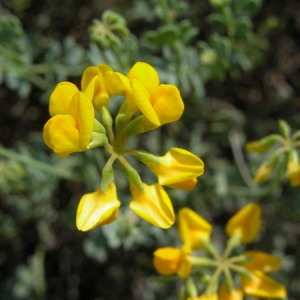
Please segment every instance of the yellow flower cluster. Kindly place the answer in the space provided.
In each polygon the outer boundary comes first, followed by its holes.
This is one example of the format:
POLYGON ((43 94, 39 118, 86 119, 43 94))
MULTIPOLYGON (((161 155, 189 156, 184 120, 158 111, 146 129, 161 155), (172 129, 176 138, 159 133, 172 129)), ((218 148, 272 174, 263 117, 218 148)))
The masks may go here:
POLYGON ((288 179, 291 186, 300 186, 300 166, 298 149, 300 146, 300 131, 296 131, 292 135, 290 126, 283 120, 279 120, 279 124, 280 134, 271 134, 259 140, 250 142, 246 144, 246 148, 248 151, 263 154, 273 149, 273 151, 266 160, 261 163, 254 177, 254 183, 260 184, 270 179, 275 172, 275 180, 279 181, 283 175, 288 179))
POLYGON ((210 240, 211 233, 213 228, 212 225, 191 209, 187 208, 182 208, 179 212, 179 234, 181 238, 182 244, 181 248, 166 247, 155 250, 153 262, 157 272, 163 275, 168 275, 177 274, 182 280, 185 285, 185 296, 181 299, 194 300, 242 300, 244 295, 260 298, 282 299, 286 298, 286 288, 266 274, 279 270, 280 264, 280 260, 276 257, 267 253, 258 251, 246 251, 236 254, 241 248, 245 244, 253 242, 260 232, 261 226, 261 210, 260 206, 254 203, 250 203, 237 212, 228 222, 225 229, 229 238, 222 256, 217 250, 210 240), (197 274, 197 283, 192 280, 192 274, 197 274), (214 271, 208 273, 209 268, 214 271), (198 283, 203 279, 202 285, 198 283))
POLYGON ((58 156, 62 158, 74 152, 80 152, 98 147, 103 147, 109 156, 107 162, 102 171, 102 178, 97 190, 84 195, 81 199, 77 209, 76 224, 79 230, 86 231, 98 226, 110 223, 116 219, 121 202, 118 198, 113 172, 113 163, 118 160, 126 172, 128 178, 132 199, 129 206, 135 213, 145 220, 162 228, 169 228, 174 222, 174 213, 172 203, 163 186, 185 190, 190 190, 195 187, 198 177, 204 173, 204 164, 202 160, 192 153, 184 149, 178 148, 172 148, 162 156, 156 156, 145 151, 127 148, 127 142, 130 136, 140 134, 157 128, 162 125, 176 121, 181 117, 184 110, 184 105, 178 88, 170 84, 161 84, 157 71, 149 64, 142 62, 136 62, 126 75, 115 71, 109 66, 105 64, 88 67, 82 75, 80 91, 74 84, 67 82, 62 82, 57 85, 51 95, 49 106, 50 118, 44 127, 43 134, 45 143, 58 156), (148 167, 157 178, 158 182, 150 185, 143 182, 135 168, 130 165, 127 159, 126 155, 131 155, 148 167), (110 109, 110 102, 121 96, 123 101, 114 117, 110 109))

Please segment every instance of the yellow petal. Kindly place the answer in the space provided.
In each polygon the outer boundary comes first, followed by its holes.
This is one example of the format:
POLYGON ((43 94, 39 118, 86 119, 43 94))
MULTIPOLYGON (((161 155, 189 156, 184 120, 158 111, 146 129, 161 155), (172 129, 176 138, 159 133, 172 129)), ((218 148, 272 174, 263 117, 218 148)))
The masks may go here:
POLYGON ((122 81, 118 73, 113 71, 111 67, 105 64, 100 64, 96 67, 94 66, 86 68, 83 74, 81 82, 82 91, 91 99, 95 107, 99 109, 103 105, 107 105, 109 100, 112 95, 119 95, 124 93, 124 86, 122 81))
POLYGON ((87 146, 91 140, 94 122, 94 110, 93 106, 91 102, 86 95, 81 92, 77 92, 73 97, 69 105, 68 112, 74 119, 79 132, 79 143, 78 147, 79 147, 78 151, 82 151, 86 149, 87 146))
POLYGON ((268 180, 270 177, 274 168, 268 164, 266 163, 262 163, 256 172, 254 179, 254 183, 256 184, 260 184, 268 180))
POLYGON ((245 294, 253 297, 257 297, 282 299, 286 298, 287 293, 285 287, 262 272, 258 271, 251 271, 252 278, 251 279, 244 277, 241 278, 241 283, 243 290, 245 294))
POLYGON ((146 88, 138 81, 132 78, 131 82, 132 94, 132 98, 135 104, 139 109, 145 117, 148 120, 152 123, 157 126, 160 126, 161 124, 156 112, 153 107, 150 101, 150 95, 146 88))
POLYGON ((289 164, 288 162, 288 167, 287 169, 286 176, 289 180, 291 186, 299 186, 300 184, 300 164, 296 162, 290 162, 289 164))
POLYGON ((230 292, 229 290, 225 284, 222 284, 219 290, 219 299, 222 300, 243 300, 243 293, 240 289, 232 288, 232 289, 230 292))
POLYGON ((81 81, 81 86, 82 92, 86 94, 88 98, 92 101, 93 98, 98 88, 97 87, 99 84, 98 72, 98 68, 95 66, 90 66, 84 70, 81 81))
POLYGON ((151 162, 147 164, 151 170, 158 178, 159 183, 162 185, 170 185, 176 186, 177 183, 180 188, 180 183, 184 188, 189 189, 197 182, 196 177, 201 176, 204 172, 204 164, 202 160, 192 153, 184 149, 178 148, 172 148, 163 156, 159 157, 159 163, 153 163, 151 162))
POLYGON ((76 223, 77 228, 82 231, 87 231, 92 229, 98 226, 104 225, 113 222, 117 218, 118 214, 118 209, 121 203, 117 197, 116 188, 114 184, 110 184, 107 189, 105 193, 100 190, 87 194, 82 197, 77 208, 76 223))
POLYGON ((145 189, 141 190, 134 185, 130 186, 131 193, 133 198, 129 206, 135 213, 148 222, 156 226, 163 228, 168 228, 172 226, 175 220, 173 208, 171 201, 168 195, 164 190, 159 184, 149 185, 144 184, 144 188, 145 189))
POLYGON ((165 248, 160 248, 154 251, 153 255, 154 255, 153 263, 155 268, 157 272, 163 275, 167 275, 178 274, 182 278, 187 278, 190 274, 192 266, 189 258, 187 254, 182 250, 176 248, 170 247, 163 247, 165 248))
POLYGON ((260 231, 261 227, 261 208, 258 204, 254 203, 250 203, 236 213, 228 222, 226 226, 226 233, 230 236, 235 235, 233 234, 240 233, 240 241, 243 243, 249 243, 253 241, 258 235, 260 231))
POLYGON ((198 181, 196 178, 194 178, 184 181, 172 184, 167 184, 167 186, 171 188, 176 189, 182 190, 189 191, 195 188, 196 185, 198 181))
POLYGON ((120 95, 124 94, 126 90, 126 85, 125 87, 123 81, 118 72, 108 71, 107 70, 104 74, 104 76, 106 87, 108 91, 109 95, 120 95))
POLYGON ((59 82, 53 91, 50 97, 49 104, 49 110, 50 116, 53 116, 59 114, 66 114, 69 104, 75 93, 78 92, 78 88, 72 83, 68 82, 59 82))
POLYGON ((150 65, 146 63, 142 62, 138 62, 134 64, 134 65, 126 76, 130 79, 135 79, 141 83, 149 93, 152 93, 159 85, 159 77, 157 71, 150 65))
POLYGON ((182 116, 184 109, 184 104, 181 97, 180 93, 177 87, 173 85, 169 84, 162 84, 150 94, 150 101, 157 116, 159 120, 161 125, 173 122, 178 120, 182 116))
POLYGON ((245 253, 247 257, 249 257, 250 260, 248 262, 241 264, 242 266, 252 270, 259 270, 266 273, 270 272, 274 272, 278 270, 280 268, 281 262, 279 258, 264 252, 254 251, 246 251, 245 253))
POLYGON ((76 126, 76 121, 69 115, 56 115, 47 121, 44 127, 43 132, 43 136, 45 144, 57 154, 61 158, 66 156, 73 152, 78 151, 79 147, 79 132, 76 126))
MULTIPOLYGON (((200 296, 191 298, 192 297, 187 298, 187 300, 218 300, 218 297, 218 296, 215 292, 214 294, 208 295, 204 294, 200 296)), ((219 300, 223 300, 224 299, 219 299, 219 300)))
POLYGON ((202 247, 201 239, 208 240, 210 239, 212 228, 211 224, 210 224, 198 214, 189 208, 186 207, 179 210, 178 216, 179 228, 179 232, 181 239, 183 243, 187 248, 194 249, 201 249, 202 247))
POLYGON ((163 275, 170 275, 175 274, 179 271, 181 263, 183 258, 183 254, 181 250, 176 248, 168 247, 163 247, 165 248, 160 248, 154 251, 153 255, 154 255, 153 263, 155 268, 157 272, 163 275))

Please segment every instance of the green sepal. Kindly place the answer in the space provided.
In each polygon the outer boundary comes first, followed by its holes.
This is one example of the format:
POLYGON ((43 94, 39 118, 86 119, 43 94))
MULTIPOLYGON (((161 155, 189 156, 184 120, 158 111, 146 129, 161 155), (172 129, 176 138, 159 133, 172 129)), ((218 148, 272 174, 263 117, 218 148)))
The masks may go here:
POLYGON ((88 144, 87 149, 90 149, 103 146, 107 144, 108 143, 108 139, 106 135, 102 133, 94 132, 92 132, 92 139, 90 143, 88 144))
POLYGON ((279 119, 279 130, 282 135, 286 138, 290 138, 291 130, 291 129, 289 125, 285 120, 281 119, 280 121, 279 119))
POLYGON ((118 158, 120 162, 124 168, 126 173, 128 177, 129 182, 135 185, 141 190, 145 189, 144 188, 143 183, 136 169, 131 166, 123 156, 119 156, 118 158))
POLYGON ((198 290, 196 285, 194 281, 191 277, 190 277, 185 280, 185 281, 187 296, 192 298, 196 298, 198 295, 198 290))
POLYGON ((278 142, 283 143, 284 141, 281 135, 275 134, 271 134, 257 141, 250 142, 246 144, 246 150, 258 153, 263 154, 268 151, 278 142))
POLYGON ((124 132, 125 136, 130 136, 139 134, 147 131, 152 130, 159 127, 150 122, 142 115, 140 115, 134 119, 125 127, 124 132))
POLYGON ((246 268, 240 265, 234 264, 235 265, 231 267, 232 269, 233 270, 237 272, 238 273, 240 274, 238 275, 244 276, 250 279, 252 278, 252 275, 250 271, 246 268))
POLYGON ((112 117, 108 109, 108 107, 104 106, 102 106, 101 109, 101 115, 102 123, 107 131, 109 132, 112 131, 113 121, 112 117))
POLYGON ((299 157, 298 152, 296 149, 292 149, 288 151, 288 163, 297 163, 298 165, 299 161, 299 157))
POLYGON ((138 160, 147 165, 147 164, 152 163, 158 163, 160 162, 160 158, 159 157, 152 154, 146 151, 142 150, 135 150, 130 153, 131 154, 137 158, 138 160))
POLYGON ((112 161, 110 160, 108 160, 108 161, 104 167, 102 171, 102 176, 100 185, 100 189, 104 192, 106 191, 109 184, 114 181, 112 161))
POLYGON ((207 287, 205 291, 206 296, 207 295, 210 295, 214 293, 218 290, 220 277, 220 273, 216 273, 219 271, 217 269, 211 278, 207 287))
POLYGON ((106 132, 105 128, 101 122, 100 122, 96 119, 94 119, 93 130, 93 132, 102 133, 102 134, 106 134, 106 132))

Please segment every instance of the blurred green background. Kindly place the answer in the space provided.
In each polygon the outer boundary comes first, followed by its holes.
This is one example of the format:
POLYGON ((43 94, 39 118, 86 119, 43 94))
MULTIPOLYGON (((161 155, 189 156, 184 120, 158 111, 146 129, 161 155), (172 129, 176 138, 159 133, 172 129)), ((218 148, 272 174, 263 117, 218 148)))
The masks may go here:
MULTIPOLYGON (((129 300, 176 299, 177 283, 161 284, 155 280, 157 274, 152 265, 152 252, 158 247, 180 245, 176 225, 168 230, 161 230, 139 219, 129 211, 126 204, 130 199, 126 179, 122 173, 116 173, 119 198, 124 202, 118 221, 84 234, 76 230, 75 223, 76 207, 82 194, 92 191, 98 186, 105 155, 101 150, 73 154, 63 159, 57 158, 43 143, 41 134, 43 126, 48 119, 48 100, 53 87, 60 81, 67 80, 79 84, 82 71, 88 66, 106 62, 115 70, 126 73, 136 60, 148 62, 158 70, 162 82, 177 84, 185 103, 185 111, 181 120, 140 136, 133 140, 136 145, 161 156, 169 147, 182 147, 194 152, 204 160, 206 169, 196 189, 189 193, 170 190, 175 210, 186 205, 197 211, 217 228, 216 241, 222 240, 223 227, 232 214, 251 200, 261 203, 263 210, 263 230, 258 240, 248 247, 279 255, 283 260, 282 270, 274 277, 288 287, 289 299, 296 300, 300 298, 300 247, 300 207, 299 188, 293 188, 285 181, 264 193, 252 184, 252 176, 263 158, 245 152, 244 146, 247 141, 256 140, 278 130, 278 119, 285 119, 295 131, 300 128, 300 4, 298 0, 281 1, 259 0, 204 0, 200 1, 152 0, 111 1, 89 0, 80 1, 70 0, 1 0, 0 5, 0 278, 0 299, 57 299, 129 300)), ((142 176, 147 177, 146 170, 140 168, 142 176)))

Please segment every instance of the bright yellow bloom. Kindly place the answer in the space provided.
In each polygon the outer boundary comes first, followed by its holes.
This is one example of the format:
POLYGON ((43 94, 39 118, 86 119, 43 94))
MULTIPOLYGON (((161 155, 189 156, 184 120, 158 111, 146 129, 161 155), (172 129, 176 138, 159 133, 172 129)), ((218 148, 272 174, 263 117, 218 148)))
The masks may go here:
POLYGON ((218 297, 218 299, 223 300, 243 300, 243 293, 240 289, 232 288, 230 292, 229 290, 225 284, 222 284, 219 290, 218 297))
POLYGON ((127 83, 123 85, 131 88, 126 92, 128 93, 127 101, 129 101, 131 107, 136 106, 142 113, 147 120, 156 127, 168 123, 176 121, 180 118, 184 109, 184 105, 179 90, 175 85, 167 84, 160 84, 158 75, 155 69, 147 63, 141 62, 137 62, 131 69, 127 75, 130 84, 127 83))
POLYGON ((202 160, 192 153, 184 149, 178 148, 171 148, 164 156, 158 157, 158 162, 151 162, 147 164, 151 170, 158 178, 158 180, 161 185, 165 185, 176 188, 190 189, 194 187, 197 182, 197 177, 201 176, 204 172, 204 164, 202 160))
POLYGON ((202 247, 201 239, 206 240, 210 239, 211 232, 213 228, 209 223, 198 214, 189 208, 185 207, 185 208, 180 209, 178 214, 179 232, 183 245, 188 249, 201 249, 202 247))
POLYGON ((245 254, 250 258, 249 262, 241 263, 241 266, 245 267, 251 274, 251 278, 241 277, 241 283, 243 290, 246 295, 257 297, 270 298, 279 298, 281 299, 286 297, 286 290, 284 286, 279 283, 263 273, 273 272, 278 270, 280 266, 280 259, 274 256, 267 253, 256 251, 246 251, 245 254))
POLYGON ((247 262, 241 264, 242 266, 248 268, 246 269, 252 270, 254 269, 259 270, 265 273, 273 272, 277 271, 280 267, 281 263, 280 259, 277 257, 264 252, 256 251, 246 251, 245 254, 250 260, 247 262))
POLYGON ((77 87, 73 83, 67 82, 61 82, 57 84, 50 97, 49 104, 49 112, 51 117, 54 116, 58 114, 67 114, 68 108, 71 101, 74 95, 79 91, 77 87))
POLYGON ((268 163, 264 163, 260 165, 260 166, 256 172, 255 177, 254 175, 254 180, 253 180, 255 184, 259 184, 264 182, 268 180, 270 177, 272 173, 274 168, 269 164, 268 163))
POLYGON ((286 175, 287 179, 288 178, 291 185, 292 186, 299 186, 300 184, 300 164, 297 162, 293 162, 293 161, 289 163, 288 164, 286 175))
POLYGON ((250 243, 256 238, 260 231, 261 227, 261 208, 258 204, 254 203, 250 203, 237 212, 228 222, 226 226, 226 232, 230 237, 236 234, 240 234, 240 241, 243 243, 250 243))
POLYGON ((244 293, 247 295, 255 297, 283 299, 286 298, 287 293, 285 287, 281 284, 274 280, 270 277, 266 275, 262 272, 258 270, 251 270, 251 278, 243 277, 241 279, 241 283, 244 293))
POLYGON ((218 295, 216 293, 212 293, 214 294, 208 295, 204 294, 200 296, 196 297, 190 297, 186 300, 224 300, 222 299, 218 299, 218 295))
POLYGON ((185 278, 189 276, 191 269, 191 263, 186 253, 182 250, 176 248, 168 247, 159 248, 153 252, 154 257, 153 262, 154 266, 158 273, 165 275, 170 275, 178 273, 181 278, 185 278))
POLYGON ((118 209, 121 204, 117 197, 116 189, 115 185, 111 183, 107 188, 106 192, 103 192, 100 190, 84 195, 81 199, 77 208, 76 223, 77 228, 82 231, 87 231, 92 229, 98 226, 104 225, 113 222, 117 218, 118 214, 118 209))
POLYGON ((170 198, 161 185, 157 184, 151 185, 143 184, 143 190, 141 190, 135 185, 131 183, 130 188, 132 196, 132 200, 128 206, 138 215, 145 220, 154 225, 163 228, 168 228, 172 226, 175 220, 173 208, 170 198))
POLYGON ((122 81, 118 73, 114 72, 112 68, 105 64, 100 64, 97 66, 93 66, 86 68, 83 74, 81 82, 82 91, 91 99, 95 107, 98 109, 102 106, 108 104, 109 98, 113 95, 120 95, 124 93, 124 89, 122 81))
POLYGON ((45 144, 55 152, 60 157, 64 157, 74 152, 80 152, 86 150, 91 140, 94 121, 94 109, 91 102, 83 92, 79 92, 77 88, 71 84, 61 82, 53 92, 50 98, 50 115, 52 116, 45 125, 43 131, 43 136, 45 144))

